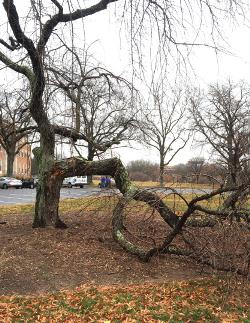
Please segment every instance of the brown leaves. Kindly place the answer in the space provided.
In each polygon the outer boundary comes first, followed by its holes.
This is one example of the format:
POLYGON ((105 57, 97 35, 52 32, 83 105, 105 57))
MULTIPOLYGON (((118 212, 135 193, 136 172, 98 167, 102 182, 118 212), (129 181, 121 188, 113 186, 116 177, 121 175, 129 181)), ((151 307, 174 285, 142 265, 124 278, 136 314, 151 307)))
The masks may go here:
POLYGON ((18 321, 33 322, 102 322, 104 323, 113 322, 220 322, 247 321, 250 319, 250 312, 247 306, 247 293, 249 293, 249 288, 242 293, 236 295, 235 292, 229 296, 226 303, 224 302, 221 288, 226 286, 224 281, 210 280, 202 280, 163 284, 152 284, 120 286, 122 285, 97 287, 93 286, 83 286, 71 291, 65 291, 37 296, 6 296, 0 298, 0 321, 7 322, 14 322, 18 321))

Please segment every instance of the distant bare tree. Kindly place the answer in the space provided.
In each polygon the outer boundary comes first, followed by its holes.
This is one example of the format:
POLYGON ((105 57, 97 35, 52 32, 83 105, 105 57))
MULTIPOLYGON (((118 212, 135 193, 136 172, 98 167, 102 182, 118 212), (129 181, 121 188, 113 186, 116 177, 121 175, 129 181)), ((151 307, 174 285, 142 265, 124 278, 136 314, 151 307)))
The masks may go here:
POLYGON ((28 136, 33 132, 35 128, 32 124, 32 120, 27 108, 28 104, 27 89, 22 91, 17 91, 9 93, 5 91, 0 93, 0 143, 6 152, 7 156, 7 174, 5 175, 12 177, 13 175, 13 166, 15 157, 20 151, 28 142, 28 136))
MULTIPOLYGON (((108 141, 111 143, 110 148, 123 142, 124 143, 130 140, 134 139, 136 115, 136 107, 131 100, 131 95, 129 92, 127 98, 125 93, 117 87, 114 87, 111 92, 105 81, 102 83, 95 81, 91 81, 85 88, 84 100, 81 106, 81 119, 84 133, 91 138, 93 142, 103 145, 108 141)), ((100 156, 101 152, 88 142, 88 160, 93 160, 94 156, 100 156)))
POLYGON ((202 157, 195 157, 191 159, 190 159, 187 164, 188 169, 191 174, 191 176, 195 176, 197 185, 199 182, 199 178, 203 168, 205 161, 206 160, 202 157))
POLYGON ((136 113, 136 107, 132 99, 131 91, 133 90, 132 86, 123 78, 115 75, 103 67, 98 67, 98 63, 90 63, 90 59, 88 53, 77 49, 71 49, 66 46, 64 57, 67 64, 59 66, 50 64, 47 69, 52 74, 50 83, 61 91, 68 99, 69 105, 72 108, 63 112, 67 120, 69 125, 73 117, 72 129, 83 134, 90 140, 84 143, 77 143, 76 146, 80 145, 87 148, 87 160, 92 161, 95 156, 99 156, 105 152, 105 150, 100 151, 95 144, 104 147, 108 141, 110 149, 114 145, 118 145, 122 141, 127 141, 133 137, 136 113))
POLYGON ((250 155, 250 89, 248 85, 244 83, 234 84, 229 80, 227 84, 210 86, 207 94, 201 94, 197 97, 191 100, 191 113, 195 129, 200 133, 202 139, 196 139, 201 143, 206 144, 211 148, 214 156, 218 158, 220 163, 226 167, 227 171, 227 185, 241 185, 244 181, 245 177, 244 170, 248 168, 250 155))
POLYGON ((153 89, 152 94, 152 105, 149 104, 148 108, 144 110, 140 127, 142 134, 144 144, 156 150, 159 155, 159 182, 162 187, 163 185, 164 169, 174 158, 180 150, 184 148, 189 138, 188 132, 185 129, 186 125, 184 124, 185 120, 185 94, 181 91, 169 93, 160 85, 153 89))

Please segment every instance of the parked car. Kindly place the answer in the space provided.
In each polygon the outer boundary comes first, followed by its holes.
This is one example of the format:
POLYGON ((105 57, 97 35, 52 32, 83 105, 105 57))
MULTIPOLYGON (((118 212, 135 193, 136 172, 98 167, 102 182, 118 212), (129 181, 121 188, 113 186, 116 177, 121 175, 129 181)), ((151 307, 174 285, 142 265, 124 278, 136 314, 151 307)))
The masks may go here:
POLYGON ((34 179, 35 178, 29 178, 31 179, 26 179, 22 180, 22 188, 28 188, 32 189, 36 187, 36 183, 34 179))
POLYGON ((22 181, 14 178, 8 177, 0 177, 0 188, 5 189, 7 189, 11 187, 14 187, 18 189, 18 188, 22 188, 22 181))
POLYGON ((83 188, 86 183, 87 185, 87 176, 76 176, 74 177, 68 177, 63 180, 62 186, 71 188, 74 187, 78 187, 83 188))

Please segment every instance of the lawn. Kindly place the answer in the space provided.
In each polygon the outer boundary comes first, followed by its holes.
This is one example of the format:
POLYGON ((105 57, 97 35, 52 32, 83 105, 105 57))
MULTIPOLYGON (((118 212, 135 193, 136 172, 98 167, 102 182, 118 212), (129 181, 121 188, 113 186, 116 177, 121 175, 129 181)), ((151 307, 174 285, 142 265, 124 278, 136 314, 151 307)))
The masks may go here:
MULTIPOLYGON (((70 226, 67 230, 55 230, 51 228, 34 230, 31 228, 33 207, 31 205, 5 206, 0 209, 0 221, 6 221, 6 225, 1 225, 0 244, 2 246, 0 254, 0 322, 173 322, 250 322, 250 290, 249 281, 234 274, 225 274, 216 271, 189 258, 170 255, 155 256, 150 263, 143 263, 123 250, 114 242, 111 232, 111 212, 117 200, 117 196, 100 198, 92 197, 60 201, 60 212, 64 221, 70 226)), ((128 229, 133 238, 142 243, 144 237, 150 234, 154 243, 163 238, 166 232, 166 224, 155 214, 149 216, 145 204, 132 201, 127 211, 128 229)), ((229 229, 223 227, 224 231, 220 232, 211 230, 189 231, 196 241, 204 241, 209 244, 209 250, 215 254, 222 244, 227 257, 229 245, 236 248, 233 240, 237 233, 233 228, 226 242, 221 243, 221 238, 229 229)), ((172 194, 165 197, 166 201, 177 213, 181 213, 185 207, 183 200, 172 194)), ((208 206, 215 207, 221 201, 217 198, 212 200, 208 206)), ((186 193, 185 198, 189 200, 194 196, 186 193)), ((229 252, 237 253, 234 249, 229 252)))

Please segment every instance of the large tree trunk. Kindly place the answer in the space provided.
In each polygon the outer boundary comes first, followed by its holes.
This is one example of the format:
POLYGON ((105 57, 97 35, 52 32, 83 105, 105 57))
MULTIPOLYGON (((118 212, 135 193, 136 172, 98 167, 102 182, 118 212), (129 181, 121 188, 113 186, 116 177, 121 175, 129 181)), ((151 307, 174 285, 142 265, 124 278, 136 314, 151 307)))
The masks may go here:
POLYGON ((228 178, 227 185, 229 186, 233 186, 237 185, 237 174, 236 167, 230 163, 229 162, 228 169, 228 178))
POLYGON ((48 141, 41 148, 37 148, 33 150, 37 163, 39 166, 39 177, 37 189, 36 193, 35 214, 33 223, 33 227, 44 227, 48 225, 52 225, 56 227, 63 228, 67 226, 60 220, 58 212, 61 185, 64 177, 60 174, 52 172, 55 163, 54 156, 54 141, 48 141))
POLYGON ((12 177, 13 177, 14 173, 13 175, 13 170, 15 155, 15 146, 14 149, 12 147, 6 151, 7 155, 7 176, 12 177))
MULTIPOLYGON (((90 143, 88 143, 88 158, 87 156, 88 161, 93 161, 95 152, 93 145, 90 143)), ((90 184, 94 183, 93 182, 93 175, 88 175, 87 178, 87 182, 90 184)))
POLYGON ((58 211, 60 195, 60 191, 63 179, 63 178, 56 176, 48 174, 45 172, 40 174, 39 178, 39 182, 37 187, 36 198, 35 211, 35 215, 33 223, 33 227, 44 227, 48 225, 52 225, 58 228, 66 228, 67 226, 60 220, 58 211))
MULTIPOLYGON (((78 98, 75 109, 75 130, 78 132, 80 132, 80 127, 81 119, 80 115, 81 109, 81 105, 79 103, 80 98, 78 98)), ((81 92, 79 90, 79 96, 81 92)))
POLYGON ((164 163, 164 159, 161 155, 160 157, 160 163, 159 178, 159 182, 161 187, 165 186, 164 185, 164 165, 165 167, 164 163))
MULTIPOLYGON (((238 168, 234 162, 232 157, 231 159, 228 163, 228 175, 227 184, 225 184, 229 187, 235 187, 242 183, 239 183, 238 168)), ((238 191, 230 193, 223 203, 223 209, 230 209, 234 210, 236 207, 236 205, 240 198, 242 193, 239 189, 238 191)))

